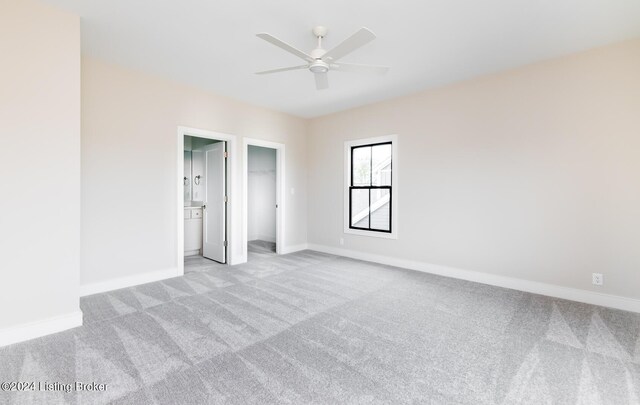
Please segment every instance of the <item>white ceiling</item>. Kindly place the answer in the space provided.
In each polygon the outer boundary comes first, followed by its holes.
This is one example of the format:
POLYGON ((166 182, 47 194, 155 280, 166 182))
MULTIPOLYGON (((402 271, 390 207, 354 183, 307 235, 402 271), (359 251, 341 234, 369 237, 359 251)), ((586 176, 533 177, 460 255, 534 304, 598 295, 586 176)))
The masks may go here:
POLYGON ((82 16, 82 45, 84 53, 124 66, 157 74, 219 94, 303 117, 314 117, 521 65, 626 39, 640 36, 640 0, 326 0, 322 1, 294 0, 43 0, 82 16), (316 46, 310 29, 319 23, 330 28, 324 47, 329 49, 364 25, 377 34, 376 40, 344 58, 342 62, 381 64, 391 65, 390 73, 381 77, 330 71, 330 89, 317 91, 311 72, 301 70, 263 76, 254 75, 255 71, 302 64, 300 60, 256 37, 256 33, 267 32, 305 51, 309 51, 316 46))

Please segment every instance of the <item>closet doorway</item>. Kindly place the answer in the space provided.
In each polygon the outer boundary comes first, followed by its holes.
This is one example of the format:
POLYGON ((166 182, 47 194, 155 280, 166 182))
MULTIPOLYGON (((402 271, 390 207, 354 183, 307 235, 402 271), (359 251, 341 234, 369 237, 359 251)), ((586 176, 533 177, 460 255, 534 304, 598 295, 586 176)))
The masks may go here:
POLYGON ((245 227, 247 260, 263 258, 282 253, 282 239, 284 223, 284 182, 283 178, 284 154, 284 145, 276 143, 252 139, 245 139, 244 146, 244 159, 245 165, 244 176, 245 194, 245 227))

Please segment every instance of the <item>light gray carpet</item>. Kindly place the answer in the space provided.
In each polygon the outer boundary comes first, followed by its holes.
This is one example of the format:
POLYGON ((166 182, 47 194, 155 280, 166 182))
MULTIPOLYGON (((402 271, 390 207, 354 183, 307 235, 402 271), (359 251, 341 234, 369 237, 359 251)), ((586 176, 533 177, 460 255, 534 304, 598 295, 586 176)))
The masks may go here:
POLYGON ((228 269, 228 266, 203 257, 203 256, 198 255, 192 256, 185 257, 184 262, 184 273, 199 272, 206 271, 214 269, 228 269))
POLYGON ((121 404, 263 404, 276 403, 355 404, 384 403, 545 404, 615 404, 638 403, 640 392, 640 316, 633 314, 312 252, 306 251, 283 256, 254 257, 249 263, 232 267, 204 265, 182 277, 84 298, 80 302, 85 315, 85 327, 0 349, 0 381, 96 382, 109 384, 106 393, 61 393, 46 392, 0 393, 0 403, 66 403, 97 404, 111 401, 121 404))
POLYGON ((276 243, 260 240, 248 241, 248 260, 251 261, 257 259, 267 258, 276 254, 276 243))
MULTIPOLYGON (((199 272, 213 270, 228 269, 227 265, 208 259, 200 255, 186 256, 184 262, 184 272, 186 273, 199 272)), ((276 255, 276 243, 259 240, 249 241, 247 246, 248 254, 248 261, 252 262, 256 260, 261 260, 276 255)))

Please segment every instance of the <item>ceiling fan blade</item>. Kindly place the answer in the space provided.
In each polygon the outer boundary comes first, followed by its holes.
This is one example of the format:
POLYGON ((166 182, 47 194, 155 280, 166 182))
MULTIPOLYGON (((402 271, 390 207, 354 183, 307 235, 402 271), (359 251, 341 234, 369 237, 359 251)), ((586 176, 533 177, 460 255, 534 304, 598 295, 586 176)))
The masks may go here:
POLYGON ((275 37, 267 33, 262 33, 255 35, 258 37, 286 51, 292 54, 310 62, 315 60, 311 56, 290 45, 275 37))
POLYGON ((367 28, 363 27, 354 34, 332 49, 326 52, 322 57, 323 60, 327 60, 336 61, 346 55, 375 39, 376 37, 374 33, 367 28))
POLYGON ((301 65, 299 66, 287 67, 264 71, 256 72, 257 75, 268 74, 280 72, 295 70, 304 69, 308 68, 308 65, 301 65))
POLYGON ((319 90, 327 89, 329 85, 328 82, 328 77, 327 73, 314 73, 316 85, 316 89, 319 90))
POLYGON ((375 74, 382 75, 387 73, 390 68, 386 66, 374 65, 355 64, 349 63, 339 63, 333 64, 330 65, 332 70, 345 72, 364 73, 375 74))

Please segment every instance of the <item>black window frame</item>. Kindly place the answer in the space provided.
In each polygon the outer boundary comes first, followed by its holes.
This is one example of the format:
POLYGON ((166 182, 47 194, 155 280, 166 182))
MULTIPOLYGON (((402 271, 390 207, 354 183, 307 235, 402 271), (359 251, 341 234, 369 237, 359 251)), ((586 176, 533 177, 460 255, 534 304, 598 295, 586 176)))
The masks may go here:
POLYGON ((392 190, 393 184, 393 141, 386 141, 367 144, 355 145, 350 147, 350 166, 349 164, 350 172, 349 174, 350 182, 348 189, 349 209, 348 221, 349 229, 364 231, 376 232, 389 234, 393 234, 393 194, 392 190), (354 186, 354 149, 378 146, 380 145, 390 145, 391 149, 391 161, 390 163, 391 173, 388 186, 374 186, 372 177, 373 173, 372 167, 373 159, 371 156, 370 181, 368 186, 354 186), (371 228, 371 191, 376 189, 387 189, 389 192, 389 230, 386 230, 371 228), (354 190, 368 190, 369 202, 369 227, 367 228, 353 226, 352 215, 352 196, 354 190))

